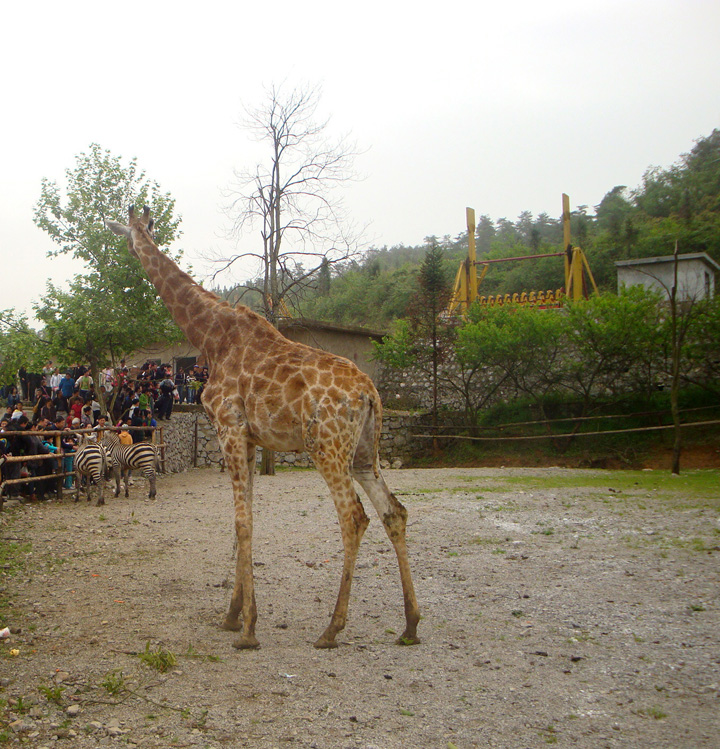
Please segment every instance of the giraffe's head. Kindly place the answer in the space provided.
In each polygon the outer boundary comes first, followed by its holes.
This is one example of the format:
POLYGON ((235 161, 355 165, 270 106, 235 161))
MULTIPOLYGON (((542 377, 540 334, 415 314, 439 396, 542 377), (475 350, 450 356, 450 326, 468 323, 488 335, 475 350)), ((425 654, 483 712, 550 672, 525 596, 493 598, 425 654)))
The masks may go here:
POLYGON ((136 215, 134 206, 130 206, 129 211, 129 225, 124 225, 114 221, 106 221, 106 226, 114 233, 127 238, 128 249, 131 255, 138 258, 138 253, 133 243, 138 239, 144 237, 152 242, 153 240, 153 220, 149 218, 150 214, 150 208, 145 205, 141 216, 136 215))

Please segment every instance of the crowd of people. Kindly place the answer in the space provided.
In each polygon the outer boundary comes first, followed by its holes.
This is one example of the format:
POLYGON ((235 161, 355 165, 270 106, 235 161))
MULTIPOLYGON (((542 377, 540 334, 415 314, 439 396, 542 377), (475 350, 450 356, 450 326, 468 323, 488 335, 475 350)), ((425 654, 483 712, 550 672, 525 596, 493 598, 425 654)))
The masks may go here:
MULTIPOLYGON (((5 402, 4 412, 0 413, 0 481, 19 478, 38 479, 7 486, 5 494, 12 496, 21 493, 40 500, 53 486, 54 479, 47 478, 61 468, 64 473, 72 472, 73 455, 77 448, 78 436, 74 431, 91 429, 97 432, 110 426, 119 427, 121 439, 137 442, 149 439, 158 421, 170 420, 174 403, 201 403, 202 390, 207 379, 207 369, 196 366, 173 373, 171 366, 149 362, 133 371, 123 365, 117 369, 108 366, 100 372, 97 384, 88 367, 80 365, 62 371, 48 362, 36 382, 22 369, 18 371, 19 386, 14 384, 0 389, 0 396, 5 402), (53 459, 6 462, 5 458, 12 456, 34 456, 56 454, 53 459), (31 384, 35 385, 34 393, 29 397, 31 384)), ((64 478, 64 488, 72 488, 74 478, 69 475, 64 478)))

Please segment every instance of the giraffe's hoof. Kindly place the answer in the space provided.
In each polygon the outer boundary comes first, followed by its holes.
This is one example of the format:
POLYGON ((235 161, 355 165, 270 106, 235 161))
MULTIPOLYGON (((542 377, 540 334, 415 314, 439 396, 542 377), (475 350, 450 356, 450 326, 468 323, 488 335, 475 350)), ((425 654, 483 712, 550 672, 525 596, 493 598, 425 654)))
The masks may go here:
POLYGON ((223 622, 220 626, 220 628, 227 631, 238 632, 242 630, 242 625, 240 621, 236 619, 225 618, 223 622))
POLYGON ((260 647, 258 640, 253 636, 243 636, 234 641, 232 644, 235 649, 243 650, 246 649, 256 649, 260 647))
POLYGON ((411 635, 405 633, 395 641, 397 645, 405 646, 409 646, 413 645, 420 644, 420 640, 415 633, 411 635))
POLYGON ((318 649, 332 649, 338 647, 338 643, 333 639, 326 638, 323 634, 314 644, 314 647, 318 649))

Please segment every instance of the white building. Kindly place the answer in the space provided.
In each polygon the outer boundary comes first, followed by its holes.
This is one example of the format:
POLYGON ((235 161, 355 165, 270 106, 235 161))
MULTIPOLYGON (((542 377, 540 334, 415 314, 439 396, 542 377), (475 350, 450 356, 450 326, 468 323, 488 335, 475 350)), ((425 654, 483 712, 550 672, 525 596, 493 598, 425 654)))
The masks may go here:
MULTIPOLYGON (((618 276, 618 288, 639 285, 658 291, 662 296, 668 296, 674 282, 674 255, 643 258, 615 262, 618 276)), ((678 281, 677 300, 681 302, 686 301, 695 301, 706 298, 712 298, 715 293, 715 275, 720 269, 720 265, 705 253, 678 254, 678 281)))

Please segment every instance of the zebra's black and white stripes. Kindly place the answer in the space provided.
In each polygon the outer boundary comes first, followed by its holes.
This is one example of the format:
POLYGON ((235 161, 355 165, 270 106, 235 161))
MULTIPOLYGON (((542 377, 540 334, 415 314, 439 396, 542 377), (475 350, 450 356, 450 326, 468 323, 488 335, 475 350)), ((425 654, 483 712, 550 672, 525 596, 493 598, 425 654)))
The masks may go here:
POLYGON ((142 442, 124 446, 115 432, 106 429, 100 443, 107 451, 111 467, 115 473, 116 481, 116 489, 115 496, 118 496, 120 487, 119 478, 119 473, 122 474, 125 486, 125 496, 129 497, 128 478, 130 470, 140 470, 149 481, 149 498, 154 498, 156 494, 156 470, 159 466, 159 462, 157 448, 153 444, 142 442))
POLYGON ((83 443, 74 454, 74 467, 76 483, 76 493, 75 502, 79 500, 82 477, 86 480, 85 490, 88 501, 90 500, 90 490, 91 480, 98 486, 98 495, 97 506, 104 505, 103 492, 107 462, 107 455, 105 450, 101 445, 94 443, 83 443))

